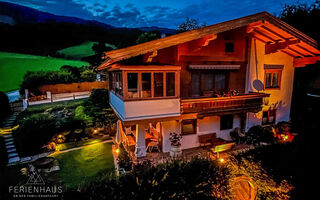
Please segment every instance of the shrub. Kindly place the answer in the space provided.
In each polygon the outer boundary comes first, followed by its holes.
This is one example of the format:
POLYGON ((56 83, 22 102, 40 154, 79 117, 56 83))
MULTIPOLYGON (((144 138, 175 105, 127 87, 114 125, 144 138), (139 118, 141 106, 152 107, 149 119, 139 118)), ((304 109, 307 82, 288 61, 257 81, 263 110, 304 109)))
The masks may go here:
POLYGON ((260 145, 260 142, 271 143, 275 142, 274 141, 274 138, 272 130, 273 129, 269 127, 265 128, 261 126, 257 125, 259 126, 254 126, 250 128, 246 134, 246 139, 247 143, 255 145, 255 146, 260 145))
POLYGON ((35 114, 28 117, 21 121, 20 127, 14 132, 15 138, 17 143, 17 147, 20 152, 27 155, 39 153, 42 146, 48 143, 54 134, 56 129, 55 122, 54 118, 48 114, 39 113, 41 114, 35 114))
POLYGON ((84 71, 81 73, 81 80, 87 82, 92 82, 96 81, 96 77, 97 77, 96 73, 92 70, 88 70, 88 69, 84 71))
POLYGON ((109 106, 109 92, 105 89, 93 89, 90 96, 88 100, 93 104, 99 106, 101 108, 108 108, 109 106))
POLYGON ((76 120, 80 120, 85 121, 83 122, 87 125, 85 126, 92 126, 93 124, 93 118, 85 113, 85 107, 83 106, 78 106, 75 110, 75 114, 74 119, 76 120))
POLYGON ((123 168, 126 171, 130 171, 132 168, 132 162, 127 151, 124 148, 122 144, 120 146, 120 151, 119 155, 117 159, 119 167, 119 168, 123 168))
POLYGON ((218 166, 214 161, 199 159, 195 159, 189 162, 183 161, 176 161, 152 167, 148 166, 144 166, 144 170, 140 171, 134 171, 131 173, 123 175, 118 178, 113 177, 89 184, 88 186, 82 189, 83 199, 121 199, 205 199, 230 199, 228 177, 229 171, 222 165, 218 166))
POLYGON ((10 112, 10 108, 9 101, 8 97, 4 92, 0 91, 0 111, 1 109, 0 116, 0 120, 7 116, 10 112))

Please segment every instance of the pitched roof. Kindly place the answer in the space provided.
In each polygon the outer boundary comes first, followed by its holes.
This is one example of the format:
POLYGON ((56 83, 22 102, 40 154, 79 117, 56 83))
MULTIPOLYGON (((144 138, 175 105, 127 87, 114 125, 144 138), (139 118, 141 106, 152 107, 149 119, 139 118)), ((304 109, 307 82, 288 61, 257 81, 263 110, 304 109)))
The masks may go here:
POLYGON ((230 30, 246 26, 252 23, 259 21, 266 21, 279 28, 298 39, 302 41, 307 45, 313 48, 317 49, 317 42, 313 39, 277 18, 266 12, 259 13, 236 19, 212 25, 208 26, 198 29, 186 32, 181 33, 151 41, 136 45, 116 50, 109 51, 105 53, 106 60, 98 67, 98 71, 104 69, 111 64, 122 60, 152 52, 158 50, 177 45, 183 43, 201 38, 209 35, 216 34, 230 30))

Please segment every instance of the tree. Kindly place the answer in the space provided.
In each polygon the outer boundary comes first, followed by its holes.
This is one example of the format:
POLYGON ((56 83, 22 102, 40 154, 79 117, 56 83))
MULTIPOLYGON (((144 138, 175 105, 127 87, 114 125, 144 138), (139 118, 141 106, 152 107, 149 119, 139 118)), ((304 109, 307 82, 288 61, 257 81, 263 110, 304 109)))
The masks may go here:
POLYGON ((184 32, 197 29, 201 28, 207 25, 204 23, 201 24, 197 21, 199 20, 193 19, 189 19, 191 18, 187 17, 185 22, 183 22, 178 26, 177 31, 180 32, 184 32))
POLYGON ((105 42, 99 41, 98 43, 94 43, 92 47, 92 50, 96 53, 94 54, 99 54, 103 53, 107 51, 113 50, 114 49, 110 47, 105 45, 105 42))
POLYGON ((72 73, 70 74, 76 78, 80 78, 80 71, 78 67, 74 67, 69 65, 65 65, 61 67, 60 70, 66 71, 70 73, 72 73))
POLYGON ((319 42, 320 40, 320 28, 319 26, 315 26, 316 24, 320 24, 320 0, 319 2, 318 0, 313 3, 309 4, 306 3, 302 4, 291 4, 293 5, 286 4, 282 10, 280 15, 280 19, 291 25, 299 30, 315 39, 319 42))
POLYGON ((160 33, 152 32, 145 32, 140 35, 139 36, 136 41, 137 45, 138 44, 154 40, 160 38, 160 33))

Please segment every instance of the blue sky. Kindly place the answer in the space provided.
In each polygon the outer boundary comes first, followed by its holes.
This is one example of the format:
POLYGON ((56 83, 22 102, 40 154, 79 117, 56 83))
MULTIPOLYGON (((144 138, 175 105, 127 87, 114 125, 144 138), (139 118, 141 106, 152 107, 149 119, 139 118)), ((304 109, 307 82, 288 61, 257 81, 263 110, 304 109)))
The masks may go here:
MULTIPOLYGON (((130 0, 44 0, 1 0, 8 2, 15 3, 58 15, 73 16, 86 19, 92 19, 106 23, 118 27, 133 27, 154 26, 170 28, 175 28, 188 17, 196 19, 201 23, 209 25, 263 11, 267 11, 274 15, 278 15, 285 4, 297 3, 297 0, 130 0)), ((311 3, 315 0, 299 0, 300 3, 311 3)))

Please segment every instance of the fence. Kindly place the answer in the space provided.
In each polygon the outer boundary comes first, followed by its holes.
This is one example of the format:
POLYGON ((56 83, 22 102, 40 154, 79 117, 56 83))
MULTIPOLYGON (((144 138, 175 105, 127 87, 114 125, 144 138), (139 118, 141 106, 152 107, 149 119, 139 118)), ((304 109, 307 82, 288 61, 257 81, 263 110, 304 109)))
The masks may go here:
POLYGON ((28 106, 43 104, 56 102, 73 100, 87 98, 89 97, 91 93, 90 91, 86 91, 87 92, 64 93, 58 94, 52 94, 49 92, 48 91, 46 95, 42 95, 41 98, 36 97, 30 97, 27 102, 28 106))
POLYGON ((93 89, 97 89, 99 88, 104 89, 108 89, 108 82, 96 81, 94 82, 85 82, 77 83, 63 84, 47 85, 43 85, 38 88, 39 92, 42 94, 46 94, 47 91, 49 91, 53 94, 69 93, 82 92, 90 91, 93 89))

